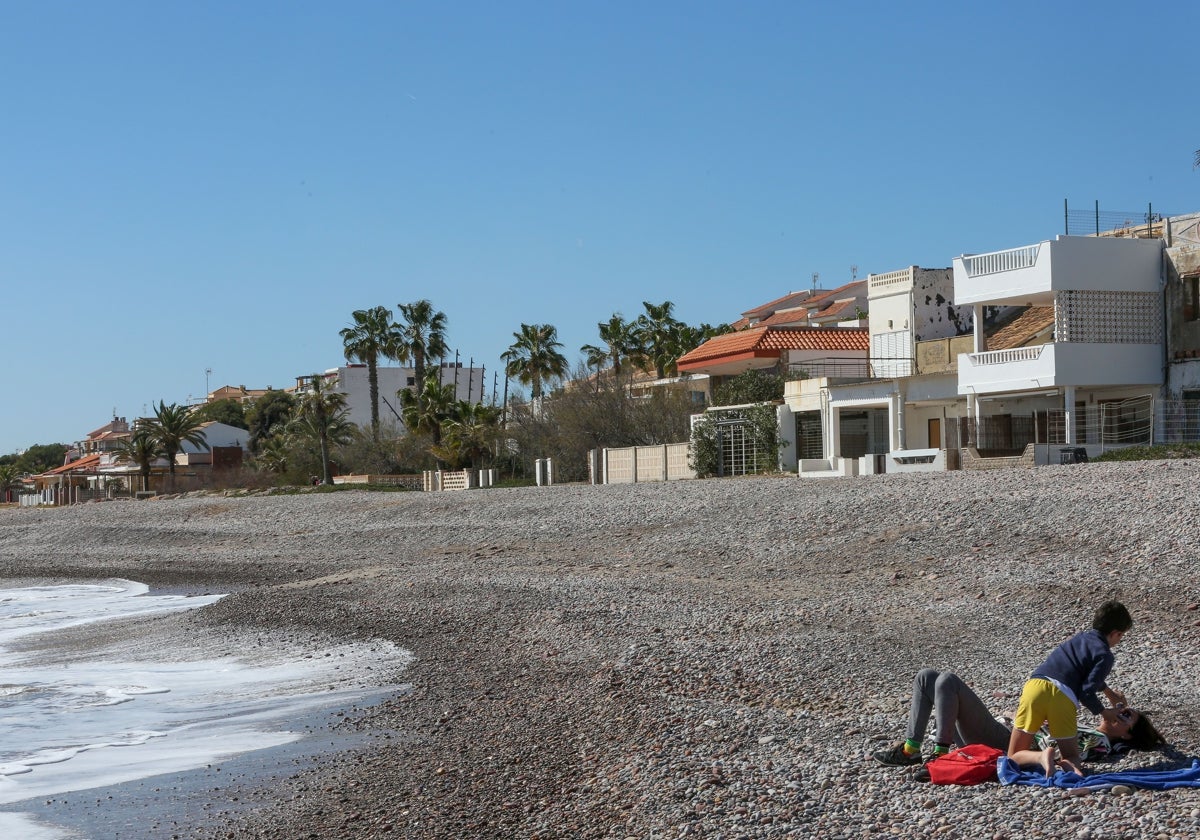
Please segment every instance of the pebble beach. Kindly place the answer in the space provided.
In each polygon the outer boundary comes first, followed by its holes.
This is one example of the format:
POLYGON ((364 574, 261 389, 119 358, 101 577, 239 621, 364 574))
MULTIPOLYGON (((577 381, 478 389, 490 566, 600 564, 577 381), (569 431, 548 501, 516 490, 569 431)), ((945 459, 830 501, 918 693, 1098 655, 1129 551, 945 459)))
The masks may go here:
POLYGON ((266 643, 321 649, 341 641, 390 642, 413 654, 401 672, 363 674, 364 682, 396 687, 334 716, 333 729, 354 735, 345 746, 249 772, 208 776, 204 807, 176 820, 159 836, 185 838, 454 838, 1113 837, 1190 838, 1200 835, 1200 790, 1075 795, 1033 788, 931 786, 870 760, 870 752, 902 739, 913 674, 925 666, 957 671, 998 714, 1014 710, 1023 680, 1055 645, 1089 624, 1096 604, 1113 597, 1127 604, 1136 624, 1116 652, 1111 683, 1151 716, 1172 746, 1090 769, 1183 766, 1200 755, 1200 522, 1196 507, 1200 462, 1183 460, 809 480, 790 476, 610 486, 568 485, 439 493, 357 491, 244 496, 201 495, 87 504, 66 509, 0 509, 0 577, 17 582, 125 578, 176 591, 230 593, 218 603, 152 622, 148 631, 227 648, 266 643))

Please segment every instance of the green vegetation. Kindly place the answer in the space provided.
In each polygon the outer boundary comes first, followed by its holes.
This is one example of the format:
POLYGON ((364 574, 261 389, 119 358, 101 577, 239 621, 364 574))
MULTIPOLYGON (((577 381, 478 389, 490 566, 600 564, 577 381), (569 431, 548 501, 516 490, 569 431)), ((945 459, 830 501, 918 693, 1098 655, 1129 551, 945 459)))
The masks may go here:
POLYGON ((241 401, 234 399, 224 399, 205 404, 198 409, 202 414, 204 420, 218 422, 244 429, 249 429, 245 414, 245 407, 241 401))
MULTIPOLYGON (((587 386, 574 388, 568 380, 569 366, 554 324, 522 323, 502 357, 505 375, 528 390, 514 389, 508 406, 458 400, 454 385, 443 383, 441 365, 448 351, 446 315, 425 298, 406 303, 353 310, 349 324, 339 330, 345 359, 366 365, 370 403, 370 428, 351 425, 343 394, 330 390, 324 376, 314 374, 300 393, 272 389, 250 403, 228 398, 197 407, 157 402, 153 417, 137 421, 115 457, 136 467, 142 489, 148 488, 154 463, 166 458, 175 487, 175 457, 185 444, 207 448, 200 425, 211 420, 247 430, 250 455, 242 474, 230 480, 244 487, 280 486, 312 489, 314 478, 331 491, 333 474, 381 475, 410 474, 433 468, 498 468, 498 486, 530 484, 536 458, 552 458, 559 482, 587 478, 587 451, 598 448, 673 443, 688 439, 694 406, 687 391, 660 391, 632 396, 631 376, 637 369, 663 377, 676 375, 678 357, 730 327, 690 326, 675 319, 673 302, 643 302, 643 313, 631 321, 616 313, 597 324, 599 343, 583 347, 589 369, 574 372, 587 386), (396 393, 403 428, 380 418, 380 403, 391 396, 379 393, 379 365, 389 360, 412 366, 415 384, 396 393)), ((49 443, 0 460, 5 473, 39 473, 62 464, 68 446, 49 443)), ((367 485, 337 485, 338 491, 367 485)))
POLYGON ((782 400, 784 392, 784 377, 778 374, 757 370, 748 370, 729 379, 715 389, 713 403, 718 406, 742 405, 782 400))
POLYGON ((175 489, 176 469, 175 457, 184 443, 189 443, 199 448, 210 449, 209 445, 200 431, 200 426, 207 420, 201 412, 187 406, 176 404, 167 405, 161 399, 154 409, 155 417, 141 421, 141 425, 155 441, 162 455, 168 462, 171 489, 175 489))
POLYGON ((380 358, 395 358, 398 351, 400 339, 399 328, 393 323, 391 311, 381 305, 367 310, 357 310, 352 313, 353 326, 341 329, 340 334, 343 341, 344 354, 347 361, 358 359, 367 365, 372 439, 379 440, 379 413, 378 362, 380 358))
POLYGON ((506 375, 530 386, 532 399, 536 401, 542 396, 544 385, 555 379, 565 377, 568 367, 567 361, 559 350, 563 345, 557 339, 557 328, 548 324, 522 324, 519 332, 512 333, 516 340, 502 356, 506 363, 506 375))
POLYGON ((1089 460, 1095 462, 1108 462, 1180 459, 1200 458, 1200 443, 1174 443, 1149 446, 1137 446, 1126 448, 1109 450, 1089 460))
POLYGON ((689 463, 700 477, 720 475, 722 441, 725 435, 732 434, 744 435, 751 447, 745 471, 752 473, 777 472, 779 454, 785 443, 779 439, 775 405, 767 403, 734 410, 708 413, 693 426, 689 449, 689 463), (736 428, 730 421, 737 422, 736 428))

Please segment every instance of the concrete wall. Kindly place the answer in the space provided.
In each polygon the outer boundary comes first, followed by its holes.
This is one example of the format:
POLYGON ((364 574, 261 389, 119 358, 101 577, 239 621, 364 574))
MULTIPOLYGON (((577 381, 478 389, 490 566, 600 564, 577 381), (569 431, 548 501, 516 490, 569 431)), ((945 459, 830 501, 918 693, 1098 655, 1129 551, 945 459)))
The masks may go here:
POLYGON ((608 448, 592 452, 597 459, 598 471, 593 473, 592 483, 623 484, 691 479, 697 478, 689 463, 689 443, 684 443, 638 447, 608 448))

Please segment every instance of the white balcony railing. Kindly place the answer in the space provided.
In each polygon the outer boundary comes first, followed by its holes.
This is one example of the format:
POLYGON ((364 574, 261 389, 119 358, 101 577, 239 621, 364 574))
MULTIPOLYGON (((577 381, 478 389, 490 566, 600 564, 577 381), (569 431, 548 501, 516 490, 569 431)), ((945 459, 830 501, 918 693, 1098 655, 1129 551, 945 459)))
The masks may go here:
POLYGON ((964 270, 969 277, 974 277, 1016 270, 1033 267, 1036 263, 1040 245, 1033 245, 1020 248, 978 255, 966 256, 962 258, 964 270))
POLYGON ((1017 348, 968 354, 973 365, 980 366, 1008 364, 1017 362, 1034 361, 1040 358, 1045 344, 1031 347, 1017 348))

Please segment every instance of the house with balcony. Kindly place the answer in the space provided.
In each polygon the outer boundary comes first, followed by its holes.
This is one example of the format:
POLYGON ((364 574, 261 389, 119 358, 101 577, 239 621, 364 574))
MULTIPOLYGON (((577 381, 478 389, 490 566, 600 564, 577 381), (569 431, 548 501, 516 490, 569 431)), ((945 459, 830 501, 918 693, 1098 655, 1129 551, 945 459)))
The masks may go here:
POLYGON ((1060 236, 1056 239, 1002 251, 956 257, 953 265, 955 303, 974 308, 972 347, 957 356, 958 393, 966 399, 967 425, 964 452, 972 456, 1020 457, 1031 463, 1057 463, 1112 444, 1149 442, 1145 418, 1164 382, 1165 364, 1163 239, 1156 238, 1060 236), (1001 306, 1012 314, 1014 340, 1005 341, 1001 331, 989 337, 984 328, 984 309, 1001 306))
POLYGON ((956 352, 970 347, 975 315, 974 308, 956 306, 953 300, 953 271, 949 268, 930 269, 914 266, 868 277, 866 281, 869 312, 869 357, 858 365, 836 357, 809 364, 807 377, 785 383, 785 402, 792 411, 796 430, 797 470, 805 478, 889 471, 939 470, 957 467, 953 433, 959 418, 965 414, 965 399, 957 393, 956 352))

